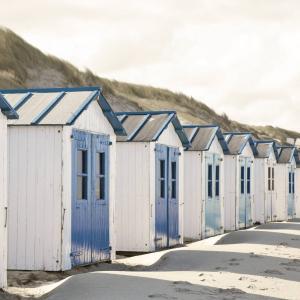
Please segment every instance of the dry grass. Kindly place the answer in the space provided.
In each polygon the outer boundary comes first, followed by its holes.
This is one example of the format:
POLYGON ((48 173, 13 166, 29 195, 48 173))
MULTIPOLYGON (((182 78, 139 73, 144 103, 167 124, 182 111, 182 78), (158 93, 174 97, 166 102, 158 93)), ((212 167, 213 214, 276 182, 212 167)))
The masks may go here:
POLYGON ((256 138, 273 138, 285 143, 287 137, 300 138, 299 133, 271 126, 252 126, 240 123, 230 120, 226 114, 219 115, 205 104, 192 98, 180 93, 174 93, 169 90, 147 86, 131 84, 101 78, 95 75, 89 70, 82 72, 67 62, 52 56, 46 55, 26 42, 10 30, 0 28, 0 88, 39 87, 43 86, 46 82, 50 86, 69 86, 98 85, 102 86, 104 93, 115 110, 156 110, 165 109, 176 110, 184 123, 217 124, 226 131, 234 130, 247 131, 251 131, 256 138))

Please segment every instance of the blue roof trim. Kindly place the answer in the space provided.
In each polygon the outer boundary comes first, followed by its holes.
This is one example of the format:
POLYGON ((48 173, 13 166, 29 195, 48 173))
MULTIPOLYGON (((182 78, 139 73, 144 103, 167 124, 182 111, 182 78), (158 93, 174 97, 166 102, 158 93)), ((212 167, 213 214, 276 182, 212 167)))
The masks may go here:
POLYGON ((92 92, 80 106, 74 114, 70 117, 66 123, 68 125, 73 125, 76 120, 79 116, 88 106, 98 95, 99 94, 99 90, 96 90, 92 92))
POLYGON ((129 115, 127 116, 134 115, 145 115, 149 114, 151 115, 168 114, 176 114, 176 111, 138 111, 132 112, 134 111, 129 111, 127 112, 118 112, 114 113, 118 116, 121 115, 129 115))
MULTIPOLYGON (((258 143, 259 144, 272 144, 272 148, 275 155, 276 160, 278 161, 279 157, 278 150, 278 148, 275 141, 273 140, 259 140, 255 141, 255 146, 257 150, 258 143)), ((269 154, 270 156, 270 153, 269 154)))
POLYGON ((118 118, 121 123, 123 124, 125 120, 126 120, 128 116, 127 115, 123 115, 119 118, 118 118))
POLYGON ((219 126, 215 124, 207 124, 203 125, 183 125, 183 128, 197 128, 190 140, 191 145, 194 139, 197 135, 201 127, 202 128, 211 128, 215 127, 216 130, 215 131, 206 147, 204 151, 208 151, 216 135, 222 148, 224 154, 229 154, 229 149, 227 143, 224 138, 224 136, 219 126))
POLYGON ((66 92, 62 92, 54 98, 42 111, 39 115, 35 117, 31 124, 39 124, 53 108, 59 103, 66 94, 66 92))
POLYGON ((116 113, 113 111, 111 107, 102 93, 100 89, 99 90, 98 88, 99 92, 98 102, 103 111, 104 114, 113 128, 116 135, 121 136, 125 136, 127 135, 125 130, 122 125, 122 124, 117 117, 116 113))
MULTIPOLYGON (((288 148, 293 149, 293 150, 290 157, 289 162, 290 164, 292 160, 292 158, 294 158, 297 165, 297 163, 299 164, 300 162, 299 161, 298 154, 297 156, 298 152, 295 146, 277 146, 278 149, 286 149, 288 148)), ((279 160, 282 154, 282 152, 281 150, 278 158, 278 160, 279 160)))
POLYGON ((51 88, 39 88, 19 89, 1 89, 0 92, 4 94, 13 94, 22 93, 20 94, 29 93, 41 93, 60 92, 67 92, 86 91, 102 91, 102 89, 100 87, 96 86, 87 86, 83 87, 71 87, 51 88))
POLYGON ((30 93, 26 93, 16 104, 14 107, 14 108, 16 111, 20 109, 31 97, 34 94, 30 93))
POLYGON ((223 132, 224 136, 229 135, 229 137, 227 143, 228 144, 229 144, 231 140, 234 135, 244 135, 246 136, 246 140, 244 144, 241 145, 241 147, 238 152, 238 155, 240 155, 246 146, 246 145, 248 141, 251 148, 252 152, 254 156, 257 156, 258 153, 253 140, 252 135, 250 132, 223 132))
POLYGON ((0 108, 2 112, 7 118, 8 119, 18 119, 19 117, 17 113, 5 98, 0 92, 0 108))
POLYGON ((177 117, 176 111, 141 111, 135 112, 129 111, 131 112, 116 112, 115 114, 118 116, 124 115, 128 116, 133 115, 150 115, 150 117, 154 115, 167 114, 169 115, 169 117, 153 138, 152 141, 156 141, 169 124, 171 121, 179 138, 181 142, 184 147, 190 147, 190 144, 188 139, 186 135, 183 130, 183 128, 178 118, 177 117))
POLYGON ((155 135, 153 138, 153 141, 157 141, 158 139, 162 133, 167 127, 172 120, 175 115, 174 113, 171 113, 165 122, 159 130, 155 135))
POLYGON ((140 125, 136 128, 137 129, 133 131, 129 137, 128 135, 127 141, 129 141, 133 140, 143 127, 148 121, 151 117, 151 115, 149 114, 144 116, 146 117, 141 121, 140 125))

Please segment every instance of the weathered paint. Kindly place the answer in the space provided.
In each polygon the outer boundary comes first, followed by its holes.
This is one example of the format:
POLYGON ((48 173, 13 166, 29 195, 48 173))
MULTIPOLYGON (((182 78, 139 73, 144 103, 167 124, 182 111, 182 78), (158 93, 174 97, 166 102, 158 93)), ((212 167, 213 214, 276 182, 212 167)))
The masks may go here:
POLYGON ((7 265, 7 206, 7 120, 5 116, 0 112, 0 133, 1 137, 0 158, 0 288, 7 286, 7 271, 6 273, 7 265))
POLYGON ((111 259, 115 257, 114 203, 115 189, 114 181, 115 175, 115 149, 116 139, 114 131, 95 100, 79 117, 73 126, 9 126, 9 133, 9 245, 9 254, 8 261, 10 269, 37 270, 46 270, 51 271, 66 270, 71 268, 71 221, 72 209, 71 205, 72 187, 72 129, 78 129, 87 131, 91 133, 109 135, 112 144, 109 148, 110 163, 109 182, 109 234, 111 250, 111 259))
POLYGON ((240 155, 225 155, 225 198, 224 202, 225 210, 225 230, 228 231, 236 230, 250 226, 253 224, 254 206, 254 189, 255 191, 253 171, 254 173, 254 156, 249 141, 247 143, 240 155), (247 182, 249 185, 250 189, 247 189, 247 182), (244 189, 244 195, 242 192, 242 185, 244 189), (244 173, 244 179, 240 176, 244 173), (243 173, 242 171, 242 167, 244 167, 243 173))
POLYGON ((224 230, 224 158, 223 151, 217 138, 215 136, 208 151, 184 151, 184 158, 185 162, 184 166, 185 172, 184 195, 185 199, 184 204, 184 238, 187 240, 196 240, 222 233, 224 230), (212 187, 213 197, 208 197, 208 164, 212 164, 212 187), (218 198, 215 194, 216 185, 216 166, 219 166, 219 195, 218 198))
MULTIPOLYGON (((117 251, 150 252, 156 249, 155 225, 156 215, 156 153, 155 149, 157 144, 163 145, 169 148, 176 148, 176 151, 182 153, 183 151, 181 142, 173 127, 171 122, 156 142, 117 142, 117 179, 116 184, 117 188, 116 207, 116 219, 117 251)), ((183 243, 183 155, 178 155, 178 197, 175 201, 169 200, 174 208, 178 205, 178 223, 174 223, 169 229, 166 229, 169 223, 165 223, 165 230, 176 232, 172 235, 176 238, 177 224, 178 224, 178 242, 183 243)), ((170 247, 174 242, 174 238, 170 241, 170 247)), ((164 242, 163 246, 167 245, 167 238, 164 242)), ((173 211, 174 215, 177 212, 173 211)))

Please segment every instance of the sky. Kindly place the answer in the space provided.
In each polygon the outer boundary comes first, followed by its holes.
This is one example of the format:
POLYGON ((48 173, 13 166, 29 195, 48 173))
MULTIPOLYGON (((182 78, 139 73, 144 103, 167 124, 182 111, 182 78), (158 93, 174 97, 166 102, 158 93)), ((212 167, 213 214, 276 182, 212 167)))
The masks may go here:
POLYGON ((300 1, 296 0, 135 0, 87 0, 83 1, 71 0, 0 0, 0 24, 11 29, 42 51, 66 60, 83 70, 87 68, 102 77, 166 88, 189 95, 205 103, 219 113, 225 113, 232 119, 242 122, 257 125, 272 125, 300 131, 300 42, 300 1))

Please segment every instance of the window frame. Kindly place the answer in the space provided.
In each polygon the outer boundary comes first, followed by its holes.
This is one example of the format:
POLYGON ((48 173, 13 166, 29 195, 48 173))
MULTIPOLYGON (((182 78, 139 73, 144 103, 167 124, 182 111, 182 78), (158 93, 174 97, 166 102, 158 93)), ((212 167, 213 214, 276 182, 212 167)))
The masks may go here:
POLYGON ((88 179, 89 181, 88 174, 89 169, 88 162, 88 157, 89 153, 88 149, 82 148, 78 148, 76 152, 76 157, 77 161, 76 168, 76 200, 79 201, 87 201, 88 199, 88 179), (79 172, 78 157, 79 152, 83 154, 84 153, 86 154, 81 156, 81 171, 83 172, 79 172), (79 178, 81 178, 82 179, 81 184, 81 197, 77 197, 79 196, 78 183, 79 185, 79 178))

